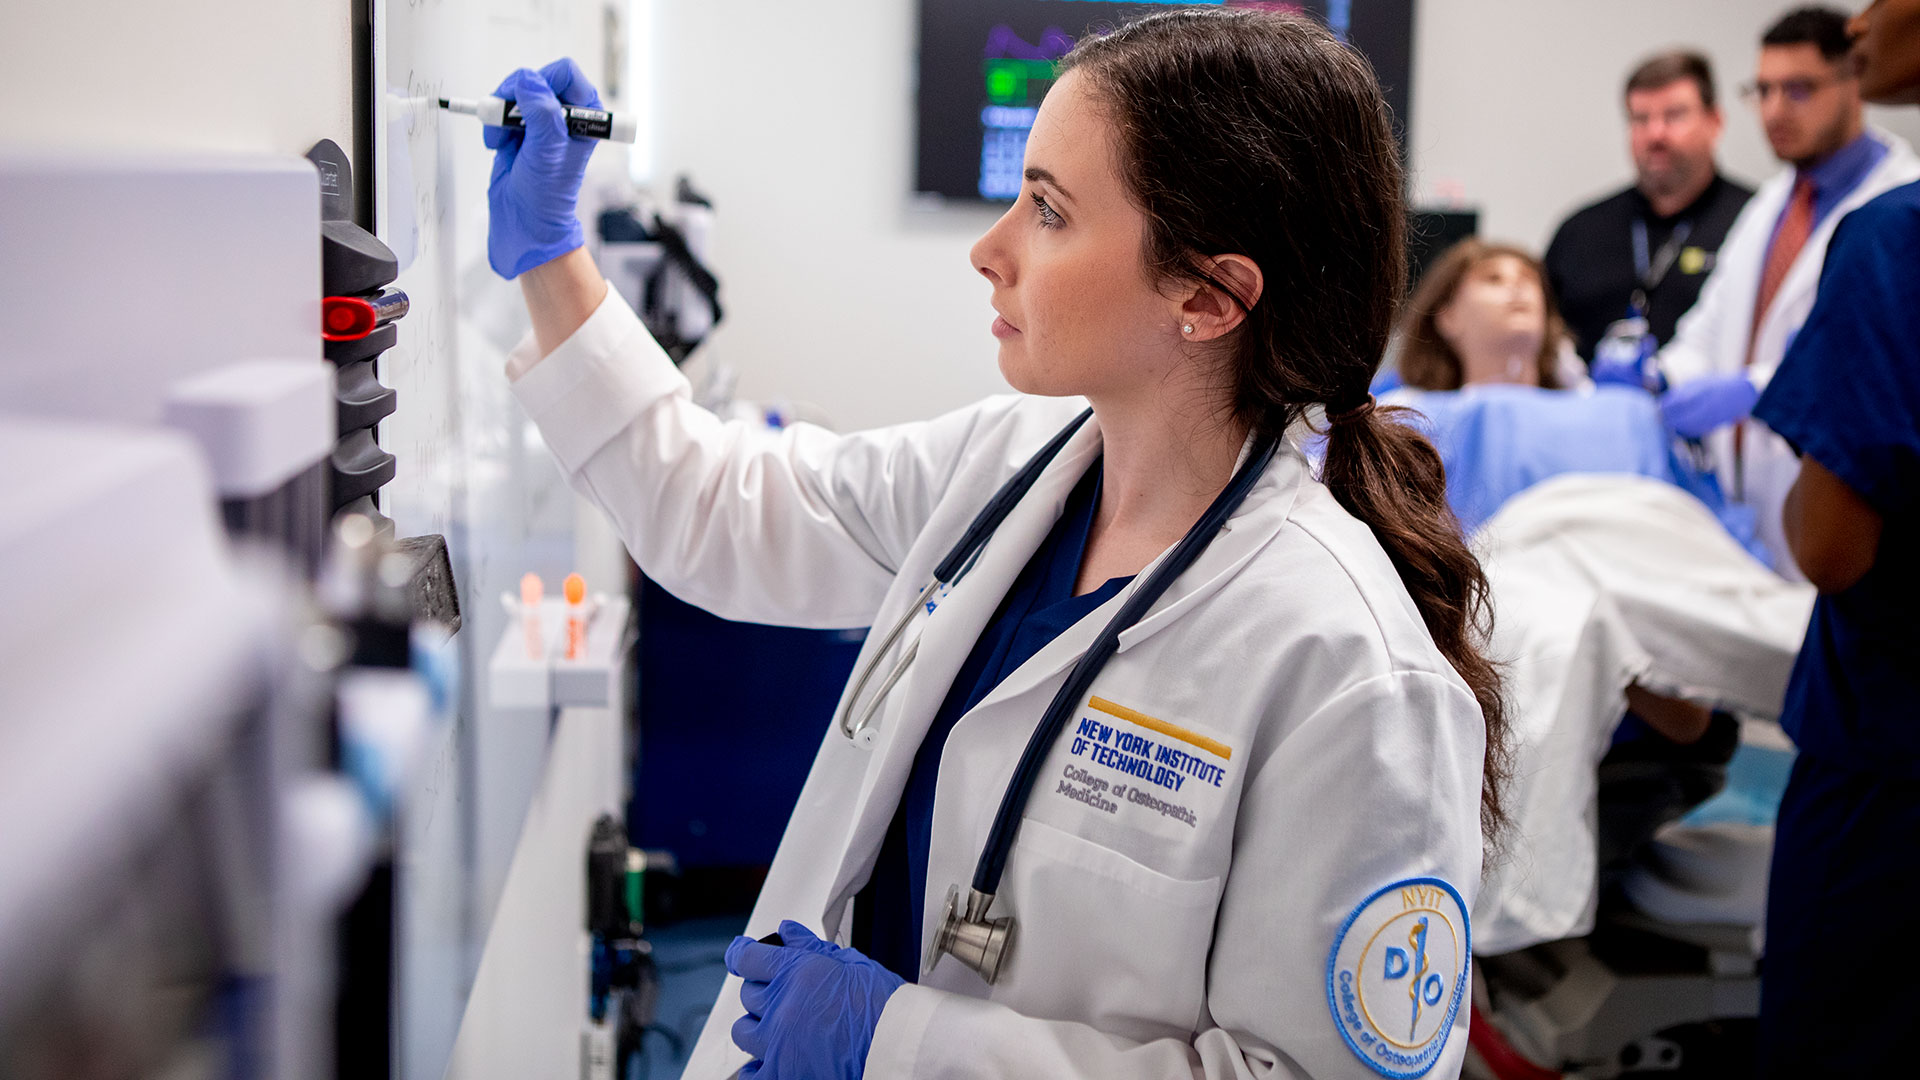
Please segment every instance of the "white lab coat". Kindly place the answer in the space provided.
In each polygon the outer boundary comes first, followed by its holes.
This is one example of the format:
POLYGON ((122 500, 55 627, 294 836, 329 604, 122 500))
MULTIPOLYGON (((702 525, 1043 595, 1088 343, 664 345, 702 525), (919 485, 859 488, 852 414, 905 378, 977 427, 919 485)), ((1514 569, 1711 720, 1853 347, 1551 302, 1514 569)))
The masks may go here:
MULTIPOLYGON (((1330 947, 1355 907, 1382 886, 1427 874, 1450 882, 1470 907, 1480 874, 1481 716, 1469 691, 1435 648, 1395 571, 1367 528, 1343 511, 1288 446, 1204 554, 1129 632, 1091 692, 1229 746, 1224 784, 1193 783, 1166 797, 1194 811, 1194 824, 1120 799, 1107 812, 1058 792, 1075 760, 1063 735, 1030 799, 992 915, 1019 919, 1010 959, 993 986, 950 958, 892 996, 879 1022, 866 1069, 869 1077, 1371 1077, 1377 1074, 1346 1045, 1329 1009, 1330 947)), ((726 618, 815 627, 889 626, 912 603, 933 569, 1000 483, 1083 406, 1077 401, 1002 396, 928 422, 845 436, 801 424, 778 434, 720 421, 690 403, 688 387, 619 298, 611 296, 576 334, 535 367, 529 342, 509 362, 516 392, 575 485, 605 508, 641 565, 671 591, 726 618)), ((877 744, 862 750, 834 729, 826 733, 747 929, 757 937, 791 917, 845 942, 854 894, 865 884, 924 732, 982 629, 1101 447, 1100 431, 1090 420, 1002 524, 973 571, 907 633, 925 633, 917 660, 880 712, 877 744)), ((930 940, 950 885, 966 885, 1021 747, 1075 660, 1131 592, 1132 585, 1024 663, 954 727, 941 757, 922 935, 930 940)), ((748 1060, 730 1041, 740 981, 728 979, 685 1074, 715 1080, 748 1060)), ((1468 1009, 1461 1003, 1430 1077, 1456 1076, 1465 1050, 1468 1009)), ((687 763, 726 785, 726 762, 687 763)), ((782 688, 766 686, 767 708, 780 708, 782 688)))
MULTIPOLYGON (((1740 373, 1745 363, 1759 285, 1773 232, 1790 196, 1796 172, 1789 168, 1765 182, 1738 215, 1719 251, 1716 266, 1703 285, 1698 301, 1678 322, 1673 340, 1659 352, 1659 364, 1671 384, 1678 385, 1700 376, 1740 373)), ((1907 141, 1875 128, 1871 134, 1889 147, 1888 153, 1816 227, 1783 280, 1753 338, 1752 365, 1744 369, 1757 388, 1764 389, 1812 307, 1828 243, 1839 220, 1856 207, 1891 188, 1920 179, 1920 159, 1907 141)), ((1757 534, 1771 554, 1776 570, 1793 580, 1804 580, 1785 542, 1782 519, 1785 496, 1798 473, 1799 461, 1788 444, 1760 422, 1749 419, 1736 426, 1744 428, 1741 473, 1736 480, 1733 425, 1711 433, 1705 441, 1724 492, 1750 505, 1757 518, 1757 534)), ((1844 358, 1836 358, 1835 377, 1845 377, 1844 358)))

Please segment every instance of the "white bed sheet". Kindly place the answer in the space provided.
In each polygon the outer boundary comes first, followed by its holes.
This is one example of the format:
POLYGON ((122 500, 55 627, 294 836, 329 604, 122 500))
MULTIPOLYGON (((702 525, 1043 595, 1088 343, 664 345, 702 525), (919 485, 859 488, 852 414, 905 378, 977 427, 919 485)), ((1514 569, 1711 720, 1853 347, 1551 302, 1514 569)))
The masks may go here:
POLYGON ((1759 720, 1776 719, 1813 604, 1812 587, 1782 579, 1746 553, 1698 500, 1668 484, 1635 476, 1576 474, 1545 481, 1508 501, 1474 538, 1492 587, 1495 617, 1492 652, 1505 666, 1512 733, 1512 779, 1505 795, 1513 823, 1500 856, 1490 863, 1473 915, 1475 953, 1491 955, 1586 933, 1592 928, 1596 900, 1596 769, 1625 710, 1624 690, 1631 683, 1759 720))

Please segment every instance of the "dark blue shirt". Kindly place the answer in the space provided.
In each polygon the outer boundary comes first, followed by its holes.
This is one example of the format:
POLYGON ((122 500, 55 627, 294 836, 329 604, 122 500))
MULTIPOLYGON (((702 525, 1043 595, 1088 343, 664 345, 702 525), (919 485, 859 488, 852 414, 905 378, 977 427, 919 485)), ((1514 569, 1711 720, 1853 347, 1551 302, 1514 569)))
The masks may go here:
POLYGON ((1861 580, 1841 594, 1819 596, 1790 683, 1781 723, 1803 751, 1848 767, 1920 779, 1920 539, 1920 256, 1920 184, 1908 184, 1869 201, 1840 222, 1827 254, 1815 304, 1753 414, 1845 483, 1884 518, 1876 561, 1861 580))
POLYGON ((1024 568, 963 664, 916 754, 901 801, 884 840, 867 887, 855 899, 853 945, 911 983, 918 980, 926 878, 936 782, 945 741, 959 719, 1044 646, 1115 595, 1132 578, 1114 578, 1084 596, 1072 595, 1098 501, 1101 465, 1098 458, 1070 495, 1058 521, 1024 568))

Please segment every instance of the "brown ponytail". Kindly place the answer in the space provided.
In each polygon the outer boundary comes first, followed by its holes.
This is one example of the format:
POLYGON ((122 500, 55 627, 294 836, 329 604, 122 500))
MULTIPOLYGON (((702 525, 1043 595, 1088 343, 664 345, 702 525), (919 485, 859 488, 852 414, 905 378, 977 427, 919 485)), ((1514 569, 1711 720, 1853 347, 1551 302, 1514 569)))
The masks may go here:
MULTIPOLYGON (((1264 292, 1224 347, 1235 409, 1254 429, 1279 437, 1315 403, 1346 411, 1365 401, 1406 282, 1404 179, 1385 101, 1368 63, 1323 28, 1302 17, 1217 8, 1153 14, 1105 36, 1087 38, 1059 64, 1061 73, 1078 69, 1109 107, 1123 143, 1128 190, 1148 220, 1147 258, 1150 269, 1165 280, 1210 284, 1203 261, 1208 255, 1239 254, 1255 261, 1265 277, 1264 292)), ((1506 773, 1506 721, 1497 669, 1478 649, 1491 624, 1486 581, 1447 505, 1441 459, 1424 437, 1383 408, 1343 418, 1329 433, 1322 480, 1342 506, 1372 529, 1412 596, 1435 643, 1474 693, 1486 722, 1486 743, 1481 820, 1488 843, 1494 847, 1506 821, 1499 796, 1506 773)))
POLYGON ((1411 410, 1386 406, 1360 418, 1330 425, 1321 479, 1344 508, 1370 526, 1412 596, 1437 647, 1473 691, 1485 719, 1488 733, 1481 817, 1483 833, 1495 847, 1506 821, 1500 795, 1507 773, 1506 720, 1498 670, 1478 646, 1493 629, 1488 584, 1479 563, 1461 537, 1460 527, 1445 499, 1445 474, 1437 451, 1421 433, 1395 416, 1411 410))

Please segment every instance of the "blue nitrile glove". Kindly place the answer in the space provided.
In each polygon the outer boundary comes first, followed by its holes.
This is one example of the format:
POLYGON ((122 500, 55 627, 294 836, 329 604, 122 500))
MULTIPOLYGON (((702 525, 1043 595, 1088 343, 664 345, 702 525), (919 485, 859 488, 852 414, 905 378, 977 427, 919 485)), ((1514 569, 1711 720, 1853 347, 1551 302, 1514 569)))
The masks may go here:
POLYGON ((741 1070, 740 1077, 761 1080, 857 1080, 862 1076, 875 1030, 887 1000, 905 981, 858 951, 822 941, 801 924, 788 919, 778 928, 785 946, 764 945, 745 935, 734 940, 725 953, 726 970, 745 979, 740 997, 747 1014, 732 1026, 732 1041, 756 1059, 741 1070))
POLYGON ((489 208, 488 259, 495 272, 509 279, 585 244, 575 204, 596 139, 570 135, 559 103, 601 108, 597 91, 572 59, 562 58, 536 71, 517 69, 502 82, 494 95, 520 105, 525 129, 483 126, 485 145, 496 152, 488 194, 489 208))
POLYGON ((1674 386, 1659 398, 1666 424, 1676 433, 1686 438, 1698 439, 1719 428, 1747 417, 1758 400, 1759 392, 1744 374, 1702 376, 1674 386))
POLYGON ((1621 385, 1639 388, 1644 386, 1641 364, 1638 358, 1628 358, 1597 355, 1589 370, 1589 376, 1594 385, 1621 385))

